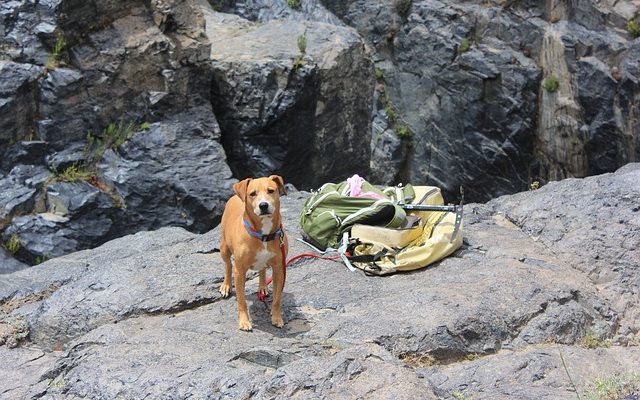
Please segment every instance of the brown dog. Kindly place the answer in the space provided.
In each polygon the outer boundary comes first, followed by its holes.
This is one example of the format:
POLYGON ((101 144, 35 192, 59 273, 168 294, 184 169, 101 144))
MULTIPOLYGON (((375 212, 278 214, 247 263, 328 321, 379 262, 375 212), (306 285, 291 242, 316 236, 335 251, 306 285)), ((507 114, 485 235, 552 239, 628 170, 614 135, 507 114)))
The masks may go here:
POLYGON ((220 246, 221 255, 225 263, 225 273, 224 280, 219 290, 223 297, 228 297, 231 290, 231 276, 233 267, 238 308, 239 328, 246 331, 253 330, 245 299, 245 283, 247 270, 251 269, 259 271, 259 293, 266 296, 268 292, 266 280, 266 268, 271 266, 274 291, 271 314, 272 325, 281 328, 284 324, 281 314, 281 297, 284 284, 284 265, 288 248, 288 242, 281 224, 280 205, 280 193, 286 194, 282 177, 275 175, 268 177, 253 179, 249 178, 234 184, 235 195, 228 200, 221 220, 222 232, 220 246), (235 259, 232 265, 231 256, 235 259))

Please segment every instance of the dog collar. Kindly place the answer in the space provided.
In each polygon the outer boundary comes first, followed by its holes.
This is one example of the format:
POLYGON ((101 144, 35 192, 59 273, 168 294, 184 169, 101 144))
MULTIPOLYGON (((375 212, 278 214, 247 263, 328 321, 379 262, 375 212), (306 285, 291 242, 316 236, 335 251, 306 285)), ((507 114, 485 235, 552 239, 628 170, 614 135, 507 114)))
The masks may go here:
POLYGON ((261 232, 254 229, 249 222, 243 219, 243 221, 245 228, 249 234, 249 235, 254 237, 258 239, 263 242, 266 242, 274 240, 279 237, 283 235, 282 225, 274 232, 266 235, 261 232))

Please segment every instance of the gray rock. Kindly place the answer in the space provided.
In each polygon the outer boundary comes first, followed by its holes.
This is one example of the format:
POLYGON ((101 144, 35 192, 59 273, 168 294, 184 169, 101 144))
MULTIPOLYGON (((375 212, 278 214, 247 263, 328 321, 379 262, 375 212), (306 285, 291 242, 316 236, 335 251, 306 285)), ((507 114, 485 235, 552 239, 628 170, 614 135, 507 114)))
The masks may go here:
POLYGON ((423 369, 418 373, 426 378, 427 386, 437 394, 439 398, 455 398, 454 393, 459 393, 458 398, 488 399, 503 398, 536 399, 576 399, 576 394, 572 382, 578 387, 578 395, 585 397, 590 393, 592 397, 595 393, 595 379, 605 380, 615 378, 616 373, 620 378, 637 369, 640 353, 637 348, 618 348, 592 350, 575 347, 549 345, 526 350, 522 352, 503 351, 499 354, 483 358, 430 369, 423 369))
MULTIPOLYGON (((21 216, 13 218, 12 222, 3 233, 3 238, 5 241, 15 235, 20 241, 20 254, 18 254, 21 258, 32 263, 36 263, 42 260, 70 253, 76 251, 80 248, 77 241, 67 236, 71 233, 64 229, 69 221, 68 218, 49 213, 40 213, 38 214, 21 216)), ((103 220, 102 223, 107 222, 103 220)))
POLYGON ((21 141, 8 147, 2 156, 2 168, 7 171, 11 171, 12 167, 18 164, 37 165, 42 164, 45 156, 49 150, 46 142, 42 141, 21 141))
MULTIPOLYGON (((638 4, 622 5, 584 1, 546 4, 533 2, 443 2, 435 0, 413 1, 408 16, 401 16, 393 7, 375 0, 352 2, 322 2, 345 22, 356 28, 372 49, 376 66, 384 72, 385 91, 398 115, 415 133, 410 149, 398 164, 404 167, 396 176, 386 173, 388 152, 373 153, 371 178, 385 184, 395 184, 394 178, 416 183, 434 184, 445 189, 445 199, 456 195, 462 183, 470 200, 485 201, 499 195, 526 190, 530 183, 609 172, 640 157, 637 139, 640 129, 629 113, 638 89, 637 51, 635 42, 627 40, 626 22, 638 12, 638 4), (548 93, 541 85, 549 75, 556 75, 561 83, 557 93, 548 93), (469 52, 460 51, 463 40, 468 40, 469 52), (611 76, 617 68, 620 76, 617 81, 611 76)), ((377 145, 374 131, 372 146, 377 145)))
POLYGON ((638 164, 631 164, 622 168, 613 175, 607 174, 584 180, 571 179, 560 182, 553 182, 536 191, 496 199, 489 204, 531 236, 559 255, 572 259, 576 269, 588 275, 594 284, 598 285, 601 298, 610 300, 608 307, 614 311, 609 318, 618 325, 617 332, 630 338, 637 337, 640 331, 637 311, 640 275, 637 267, 640 263, 640 210, 637 200, 640 196, 638 181, 639 171, 638 164))
POLYGON ((14 177, 9 176, 0 178, 0 228, 4 228, 11 220, 14 216, 31 212, 35 208, 36 189, 30 188, 15 180, 14 177))
MULTIPOLYGON (((30 348, 65 350, 46 354, 38 364, 26 352, 27 348, 0 349, 9 360, 28 360, 18 368, 5 363, 13 379, 2 383, 3 392, 22 398, 143 397, 168 397, 347 398, 448 398, 463 395, 481 398, 514 397, 526 399, 576 397, 559 354, 580 393, 585 393, 596 378, 634 371, 640 356, 636 348, 583 349, 579 346, 587 332, 596 333, 602 339, 627 334, 631 343, 638 338, 636 300, 617 305, 619 292, 637 293, 638 285, 631 262, 636 258, 637 205, 632 204, 640 175, 640 165, 631 165, 614 174, 550 184, 537 191, 503 197, 485 205, 471 204, 466 207, 464 248, 436 265, 423 270, 381 278, 352 273, 338 263, 303 258, 289 266, 283 304, 286 326, 281 330, 270 325, 269 307, 254 298, 258 280, 251 276, 246 287, 255 331, 248 333, 237 331, 235 299, 222 300, 216 290, 224 272, 217 250, 219 227, 204 235, 191 234, 180 228, 166 228, 114 240, 96 249, 71 254, 10 275, 0 281, 0 326, 29 341, 30 348), (604 234, 590 234, 587 225, 613 224, 604 234), (568 230, 559 238, 557 218, 568 230), (603 261, 594 263, 592 251, 598 250, 603 261), (588 273, 595 264, 602 281, 588 273)), ((309 250, 298 241, 297 213, 308 195, 299 191, 283 199, 282 207, 293 256, 309 250)))
POLYGON ((232 193, 232 186, 235 182, 227 165, 223 149, 219 142, 220 132, 216 120, 207 106, 176 115, 172 120, 152 124, 149 129, 137 133, 116 151, 107 151, 98 166, 98 174, 105 182, 114 197, 122 201, 122 208, 112 222, 120 235, 146 229, 155 229, 168 225, 185 227, 192 231, 203 232, 213 228, 221 216, 224 205, 232 193))
POLYGON ((28 0, 15 0, 3 2, 0 6, 0 52, 1 59, 11 59, 18 62, 45 65, 48 54, 56 39, 54 34, 56 26, 56 19, 55 12, 62 0, 49 0, 36 2, 28 0))
POLYGON ((20 262, 14 258, 2 247, 0 247, 0 275, 7 274, 24 269, 28 267, 28 265, 20 262))
MULTIPOLYGON (((232 4, 221 4, 221 10, 225 12, 231 12, 251 21, 258 21, 263 22, 280 19, 288 19, 298 21, 308 20, 312 21, 328 23, 335 25, 342 25, 340 19, 326 9, 320 1, 314 0, 301 1, 299 7, 293 8, 289 6, 287 0, 246 0, 241 2, 227 2, 232 4)), ((218 3, 225 3, 225 1, 218 0, 218 3)), ((217 2, 215 0, 211 3, 217 2)))
POLYGON ((22 64, 0 60, 0 143, 9 143, 25 139, 35 134, 34 123, 38 109, 38 80, 43 68, 30 64, 22 64))
POLYGON ((61 150, 49 155, 46 159, 47 166, 53 171, 62 172, 68 168, 73 166, 80 167, 84 164, 88 157, 86 146, 84 143, 79 142, 70 144, 61 150))
POLYGON ((207 35, 213 40, 212 53, 214 72, 212 95, 213 107, 223 132, 223 141, 234 175, 239 177, 268 175, 275 172, 280 174, 300 188, 314 187, 328 180, 335 180, 351 175, 355 171, 367 172, 369 164, 370 128, 369 117, 372 103, 368 100, 373 88, 372 65, 365 52, 364 45, 353 29, 315 22, 270 21, 260 25, 228 15, 205 12, 207 20, 207 35), (302 35, 306 36, 307 48, 299 69, 294 70, 294 59, 301 55, 295 40, 302 35))

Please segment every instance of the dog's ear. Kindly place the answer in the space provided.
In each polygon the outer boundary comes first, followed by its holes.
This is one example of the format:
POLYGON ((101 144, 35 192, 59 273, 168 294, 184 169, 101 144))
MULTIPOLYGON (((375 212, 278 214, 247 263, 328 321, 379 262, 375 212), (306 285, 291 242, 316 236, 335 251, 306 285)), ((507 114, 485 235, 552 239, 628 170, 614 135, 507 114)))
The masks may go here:
POLYGON ((234 184, 233 188, 236 195, 244 202, 246 199, 246 195, 247 189, 249 184, 252 179, 251 178, 247 178, 234 184))
POLYGON ((272 175, 268 178, 276 182, 278 186, 279 192, 281 195, 285 195, 287 194, 286 191, 284 184, 283 178, 281 176, 277 175, 272 175))

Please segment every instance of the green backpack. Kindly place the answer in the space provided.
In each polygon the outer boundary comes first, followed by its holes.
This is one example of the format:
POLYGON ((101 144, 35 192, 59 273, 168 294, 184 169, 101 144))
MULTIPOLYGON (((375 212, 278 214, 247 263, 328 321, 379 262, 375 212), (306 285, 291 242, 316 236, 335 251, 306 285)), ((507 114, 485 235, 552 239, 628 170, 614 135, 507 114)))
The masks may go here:
POLYGON ((389 187, 383 190, 377 188, 365 181, 362 185, 362 192, 372 192, 384 197, 380 199, 364 197, 352 197, 348 195, 349 184, 345 181, 337 184, 331 183, 325 184, 306 201, 300 213, 300 225, 305 234, 305 240, 322 250, 329 248, 337 248, 343 233, 349 230, 355 224, 375 225, 390 228, 397 228, 406 223, 406 213, 397 203, 410 203, 415 196, 413 188, 410 184, 403 187, 389 187))

